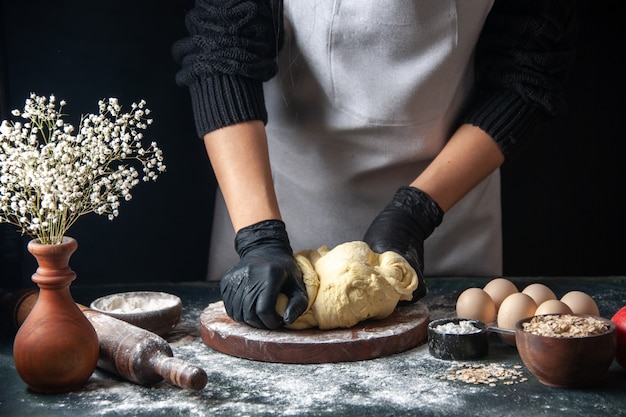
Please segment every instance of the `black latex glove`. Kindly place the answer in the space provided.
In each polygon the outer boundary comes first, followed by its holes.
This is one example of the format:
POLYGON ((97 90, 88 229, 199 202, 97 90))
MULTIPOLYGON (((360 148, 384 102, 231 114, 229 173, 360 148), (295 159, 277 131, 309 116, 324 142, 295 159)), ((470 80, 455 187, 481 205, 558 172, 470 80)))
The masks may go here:
POLYGON ((431 197, 422 191, 414 187, 404 186, 399 189, 392 200, 387 206, 374 220, 366 232, 363 239, 375 253, 382 253, 386 251, 393 251, 403 256, 416 271, 419 281, 418 287, 413 294, 412 303, 426 295, 427 289, 424 280, 424 242, 441 222, 443 218, 443 211, 431 197))
POLYGON ((267 220, 244 228, 238 231, 235 240, 235 247, 240 257, 240 261, 228 271, 221 281, 221 289, 222 297, 227 314, 236 322, 244 322, 254 327, 274 329, 294 322, 307 308, 308 300, 301 272, 295 261, 286 231, 284 223, 278 220, 267 220), (284 293, 289 299, 283 318, 274 311, 279 293, 284 293))

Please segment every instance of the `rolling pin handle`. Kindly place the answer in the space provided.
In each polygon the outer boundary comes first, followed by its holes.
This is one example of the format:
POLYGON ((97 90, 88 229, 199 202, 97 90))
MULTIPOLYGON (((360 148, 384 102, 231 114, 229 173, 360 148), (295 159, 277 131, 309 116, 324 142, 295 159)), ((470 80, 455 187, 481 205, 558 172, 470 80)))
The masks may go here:
POLYGON ((166 358, 160 358, 156 364, 155 368, 159 375, 161 375, 165 381, 182 388, 193 390, 201 390, 206 386, 208 379, 206 372, 201 368, 194 366, 183 360, 173 357, 168 357, 166 358))

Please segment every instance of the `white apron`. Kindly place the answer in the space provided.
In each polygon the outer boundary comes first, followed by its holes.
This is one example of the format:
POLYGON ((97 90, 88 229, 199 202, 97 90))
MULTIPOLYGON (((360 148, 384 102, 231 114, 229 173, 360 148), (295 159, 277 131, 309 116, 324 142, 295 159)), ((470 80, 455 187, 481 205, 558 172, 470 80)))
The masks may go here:
MULTIPOLYGON (((347 241, 360 240, 373 219, 389 202, 398 188, 412 182, 442 148, 452 132, 462 106, 473 85, 473 48, 493 1, 329 0, 291 0, 284 3, 285 43, 280 53, 278 75, 264 86, 269 117, 267 129, 274 180, 280 207, 294 251, 327 245, 331 247, 347 241)), ((493 276, 502 274, 502 246, 499 172, 495 172, 445 214, 443 222, 425 243, 425 276, 493 276)), ((234 248, 234 233, 222 198, 218 191, 209 259, 208 280, 218 280, 239 260, 234 248)))

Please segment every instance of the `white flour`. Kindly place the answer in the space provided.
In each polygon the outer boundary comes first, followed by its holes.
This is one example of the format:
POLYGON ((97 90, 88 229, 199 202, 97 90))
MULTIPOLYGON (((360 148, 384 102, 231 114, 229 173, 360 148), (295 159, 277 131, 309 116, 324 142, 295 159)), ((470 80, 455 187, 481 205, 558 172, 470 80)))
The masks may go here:
POLYGON ((178 301, 174 296, 162 295, 159 293, 145 293, 141 294, 131 293, 121 293, 104 297, 94 302, 94 306, 103 311, 115 313, 135 313, 149 311, 155 311, 174 306, 178 301))
MULTIPOLYGON (((358 415, 363 416, 374 415, 397 416, 416 413, 420 410, 435 410, 434 415, 463 415, 469 397, 486 389, 502 389, 469 385, 461 382, 442 381, 438 376, 445 373, 452 362, 432 358, 425 343, 407 352, 384 358, 365 361, 328 364, 298 365, 259 362, 236 358, 212 350, 202 343, 199 333, 199 314, 207 305, 185 306, 181 321, 168 338, 175 355, 205 369, 208 375, 208 385, 198 392, 184 390, 162 382, 151 388, 143 387, 124 381, 98 370, 93 375, 83 390, 60 397, 52 404, 46 401, 46 406, 55 411, 80 411, 83 415, 98 416, 140 415, 153 416, 253 416, 262 415, 283 416, 358 415), (77 399, 82 403, 80 410, 75 403, 77 399)), ((433 318, 441 318, 436 311, 433 318)))
POLYGON ((462 320, 457 323, 450 322, 443 324, 434 327, 434 331, 438 333, 445 334, 470 334, 477 333, 481 331, 481 329, 475 326, 471 321, 466 320, 462 320))
MULTIPOLYGON (((602 384, 596 388, 571 391, 542 386, 524 367, 515 349, 501 341, 496 334, 491 334, 488 357, 477 361, 458 362, 434 359, 424 344, 407 352, 384 358, 359 362, 315 365, 292 365, 257 362, 231 357, 214 351, 205 346, 199 335, 199 315, 207 306, 207 302, 185 302, 181 321, 168 338, 175 355, 205 369, 209 378, 207 386, 199 392, 186 391, 162 382, 151 388, 138 386, 97 370, 82 391, 57 395, 38 395, 27 392, 25 386, 4 388, 5 397, 15 395, 20 403, 12 415, 0 398, 0 415, 23 417, 38 414, 43 410, 50 417, 82 416, 129 417, 275 416, 408 417, 504 416, 527 417, 561 415, 614 417, 623 415, 623 369, 614 363, 602 384), (489 380, 496 369, 519 378, 515 380, 473 384, 463 380, 485 371, 489 380)), ((425 300, 432 320, 453 316, 458 293, 444 285, 438 292, 429 293, 425 300)), ((603 313, 616 311, 623 303, 624 278, 610 284, 596 283, 595 278, 590 281, 600 294, 607 294, 600 306, 603 313)), ((563 281, 562 287, 570 288, 570 279, 563 281)), ((476 281, 478 285, 467 285, 482 287, 486 282, 476 281)), ((204 291, 203 285, 193 291, 204 291)))
MULTIPOLYGON (((182 358, 191 357, 208 371, 209 381, 206 388, 199 392, 186 391, 161 383, 151 389, 111 379, 99 371, 92 377, 84 390, 70 395, 79 396, 81 401, 90 404, 89 415, 114 416, 123 413, 144 413, 148 415, 237 416, 272 414, 285 416, 318 415, 337 413, 341 415, 341 408, 369 410, 412 410, 434 404, 447 414, 455 414, 463 410, 463 395, 477 388, 443 383, 432 370, 433 365, 443 373, 450 364, 432 360, 428 367, 416 366, 416 357, 418 363, 428 359, 427 349, 421 347, 409 354, 396 355, 392 363, 383 360, 317 365, 291 365, 255 362, 228 356, 210 350, 196 339, 175 348, 175 355, 182 358)), ((72 401, 57 405, 69 409, 72 401)))

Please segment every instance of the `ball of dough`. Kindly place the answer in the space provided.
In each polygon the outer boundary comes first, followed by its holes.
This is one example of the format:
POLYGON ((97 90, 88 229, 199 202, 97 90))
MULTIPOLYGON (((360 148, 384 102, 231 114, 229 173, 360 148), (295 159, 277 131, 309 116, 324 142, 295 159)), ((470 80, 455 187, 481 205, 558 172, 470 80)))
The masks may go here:
MULTIPOLYGON (((412 295, 418 284, 417 274, 403 257, 391 251, 380 254, 373 252, 365 242, 355 241, 342 244, 330 250, 325 245, 318 249, 297 252, 294 256, 302 272, 309 297, 309 308, 288 328, 301 329, 316 327, 322 329, 347 328, 369 318, 380 319, 387 317, 393 312, 399 300, 411 300, 412 295)), ((277 310, 281 315, 286 305, 286 296, 280 295, 277 310)))

